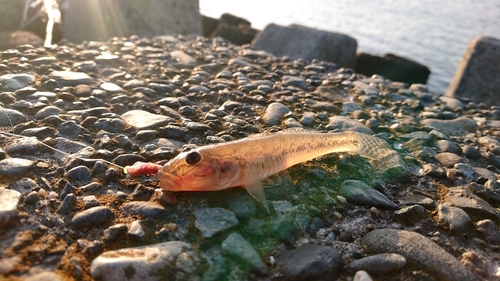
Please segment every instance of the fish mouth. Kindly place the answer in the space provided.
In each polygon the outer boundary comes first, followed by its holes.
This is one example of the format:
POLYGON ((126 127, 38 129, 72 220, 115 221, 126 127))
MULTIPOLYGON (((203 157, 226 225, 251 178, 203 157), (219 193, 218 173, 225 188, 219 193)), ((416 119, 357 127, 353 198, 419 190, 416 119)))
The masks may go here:
POLYGON ((157 176, 159 180, 159 186, 164 190, 171 191, 180 190, 182 187, 182 180, 177 176, 171 173, 160 170, 159 169, 157 176))

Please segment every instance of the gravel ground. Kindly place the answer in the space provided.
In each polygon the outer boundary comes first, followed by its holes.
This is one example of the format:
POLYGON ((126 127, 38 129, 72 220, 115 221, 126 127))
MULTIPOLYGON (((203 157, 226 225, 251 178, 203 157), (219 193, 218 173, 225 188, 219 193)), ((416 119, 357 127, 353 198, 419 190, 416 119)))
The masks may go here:
POLYGON ((0 124, 2 131, 24 136, 0 135, 0 275, 2 280, 352 280, 495 280, 500 279, 499 260, 500 186, 498 175, 500 167, 500 108, 437 95, 428 91, 425 85, 394 82, 379 76, 365 77, 331 63, 280 58, 219 39, 163 36, 154 38, 115 38, 109 42, 62 43, 51 49, 23 46, 0 53, 0 124), (407 170, 377 172, 368 160, 355 155, 333 154, 295 166, 263 181, 271 210, 270 214, 240 187, 216 192, 176 192, 173 205, 164 202, 155 176, 129 177, 121 169, 138 161, 166 163, 183 148, 240 139, 256 133, 298 128, 319 132, 358 131, 385 139, 407 164, 407 170))

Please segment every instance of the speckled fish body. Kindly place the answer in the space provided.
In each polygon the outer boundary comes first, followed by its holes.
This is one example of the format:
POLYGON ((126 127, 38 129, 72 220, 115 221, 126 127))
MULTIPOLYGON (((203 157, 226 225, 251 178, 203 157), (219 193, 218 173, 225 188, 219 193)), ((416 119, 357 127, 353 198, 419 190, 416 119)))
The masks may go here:
POLYGON ((344 152, 360 155, 373 160, 396 156, 399 161, 399 156, 383 139, 356 132, 328 133, 315 133, 298 131, 256 135, 244 139, 206 146, 183 152, 163 166, 158 174, 161 189, 173 191, 215 191, 237 186, 241 186, 247 189, 249 194, 268 208, 261 180, 297 164, 329 153, 344 152))

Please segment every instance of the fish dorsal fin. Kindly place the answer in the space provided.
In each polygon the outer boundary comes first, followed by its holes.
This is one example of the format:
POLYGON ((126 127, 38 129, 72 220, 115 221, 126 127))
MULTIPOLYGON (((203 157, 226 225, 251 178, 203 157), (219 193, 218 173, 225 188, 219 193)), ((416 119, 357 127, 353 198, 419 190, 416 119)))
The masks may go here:
POLYGON ((240 162, 240 167, 242 168, 243 176, 241 182, 242 186, 247 189, 248 193, 257 201, 263 205, 269 214, 270 212, 266 198, 264 188, 258 173, 256 169, 243 158, 240 162))

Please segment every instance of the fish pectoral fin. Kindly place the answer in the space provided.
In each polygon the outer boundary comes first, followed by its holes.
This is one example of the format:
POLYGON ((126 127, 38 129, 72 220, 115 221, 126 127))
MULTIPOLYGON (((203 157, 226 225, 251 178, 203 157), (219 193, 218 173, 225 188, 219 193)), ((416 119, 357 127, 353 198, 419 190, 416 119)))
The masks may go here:
POLYGON ((264 188, 262 184, 261 180, 257 171, 253 166, 243 159, 240 163, 243 173, 243 177, 241 183, 242 186, 247 189, 248 193, 256 200, 264 206, 268 213, 270 212, 266 198, 264 188))

